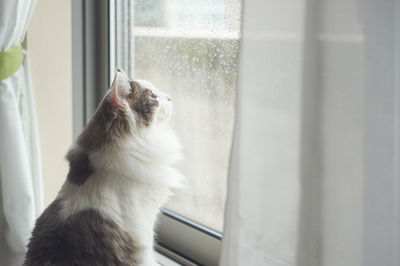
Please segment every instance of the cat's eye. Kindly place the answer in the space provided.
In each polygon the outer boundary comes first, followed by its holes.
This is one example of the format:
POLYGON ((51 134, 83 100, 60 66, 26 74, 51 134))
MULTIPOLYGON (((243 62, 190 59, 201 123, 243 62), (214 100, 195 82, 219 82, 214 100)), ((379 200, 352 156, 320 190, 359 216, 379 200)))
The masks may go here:
POLYGON ((149 93, 150 98, 155 99, 158 97, 152 92, 149 93))

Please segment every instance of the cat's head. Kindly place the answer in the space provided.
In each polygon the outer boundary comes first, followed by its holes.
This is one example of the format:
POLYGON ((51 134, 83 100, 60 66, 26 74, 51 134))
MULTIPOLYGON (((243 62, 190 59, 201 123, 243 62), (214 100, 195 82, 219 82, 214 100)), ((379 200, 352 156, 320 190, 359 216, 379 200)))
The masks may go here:
POLYGON ((97 109, 93 117, 83 131, 78 139, 78 144, 87 149, 95 149, 100 148, 107 144, 121 141, 131 136, 136 137, 144 130, 158 125, 167 123, 170 119, 172 115, 172 101, 170 96, 160 91, 148 81, 130 79, 122 70, 118 69, 111 87, 107 92, 97 109))
POLYGON ((147 127, 153 124, 167 122, 170 118, 172 114, 172 100, 170 96, 158 90, 154 85, 147 81, 143 80, 131 80, 122 70, 118 69, 113 84, 106 97, 107 101, 114 107, 115 111, 122 111, 132 116, 137 127, 147 127))

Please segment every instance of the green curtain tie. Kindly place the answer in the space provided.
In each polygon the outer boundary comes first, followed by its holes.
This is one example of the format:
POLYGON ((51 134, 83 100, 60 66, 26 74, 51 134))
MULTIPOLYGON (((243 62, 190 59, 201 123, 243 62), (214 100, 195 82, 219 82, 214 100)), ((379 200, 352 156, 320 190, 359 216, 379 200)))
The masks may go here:
POLYGON ((13 75, 20 67, 23 61, 23 52, 21 43, 18 44, 5 51, 0 52, 0 81, 4 80, 13 75))

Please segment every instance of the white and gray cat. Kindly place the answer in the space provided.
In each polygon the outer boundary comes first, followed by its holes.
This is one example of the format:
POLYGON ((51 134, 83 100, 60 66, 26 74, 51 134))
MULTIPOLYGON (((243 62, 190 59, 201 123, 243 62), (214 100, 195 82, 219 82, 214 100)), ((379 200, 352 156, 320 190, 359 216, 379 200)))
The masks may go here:
POLYGON ((180 186, 181 176, 172 166, 180 157, 180 143, 168 122, 172 114, 172 102, 170 97, 156 89, 151 83, 141 80, 130 80, 123 71, 118 70, 112 86, 103 99, 94 115, 70 149, 66 157, 70 166, 68 176, 57 197, 38 219, 29 242, 24 264, 28 266, 39 265, 157 265, 153 253, 153 228, 160 208, 172 193, 173 189, 180 186))

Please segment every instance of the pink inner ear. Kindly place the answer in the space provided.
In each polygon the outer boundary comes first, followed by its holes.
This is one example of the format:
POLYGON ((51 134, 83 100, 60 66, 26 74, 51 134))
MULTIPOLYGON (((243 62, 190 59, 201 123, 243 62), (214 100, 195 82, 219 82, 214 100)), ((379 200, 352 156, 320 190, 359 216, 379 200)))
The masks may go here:
POLYGON ((123 102, 118 95, 118 94, 117 90, 113 89, 110 96, 110 101, 113 105, 115 107, 120 109, 124 109, 126 106, 124 102, 123 102))
POLYGON ((127 106, 126 105, 123 100, 122 101, 121 94, 123 89, 121 86, 123 83, 121 79, 123 79, 122 74, 118 71, 114 79, 113 86, 112 84, 112 89, 111 93, 109 97, 110 101, 116 108, 123 109, 127 106))

